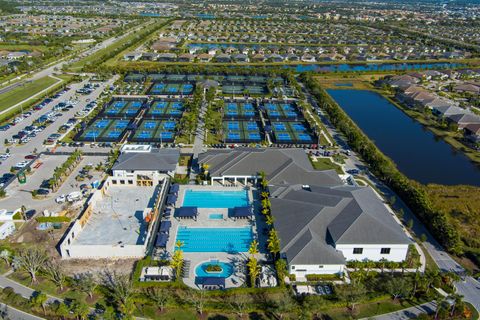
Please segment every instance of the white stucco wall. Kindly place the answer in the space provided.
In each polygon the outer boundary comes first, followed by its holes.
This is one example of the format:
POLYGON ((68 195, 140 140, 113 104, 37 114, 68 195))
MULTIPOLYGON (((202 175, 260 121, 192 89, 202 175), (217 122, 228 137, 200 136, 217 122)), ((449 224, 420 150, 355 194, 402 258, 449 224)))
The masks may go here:
POLYGON ((337 244, 336 249, 341 251, 346 259, 347 260, 357 260, 361 261, 367 259, 373 261, 378 261, 383 258, 391 261, 400 262, 406 259, 407 254, 408 250, 408 244, 400 245, 383 244, 383 245, 378 244, 372 245, 365 245, 359 244, 351 245, 337 244), (363 248, 363 254, 353 254, 354 248, 363 248), (390 254, 380 254, 382 248, 390 248, 390 254))
POLYGON ((305 277, 305 275, 312 274, 338 274, 343 273, 345 265, 296 265, 292 264, 294 265, 289 265, 289 273, 295 275, 297 279, 301 279, 305 277))

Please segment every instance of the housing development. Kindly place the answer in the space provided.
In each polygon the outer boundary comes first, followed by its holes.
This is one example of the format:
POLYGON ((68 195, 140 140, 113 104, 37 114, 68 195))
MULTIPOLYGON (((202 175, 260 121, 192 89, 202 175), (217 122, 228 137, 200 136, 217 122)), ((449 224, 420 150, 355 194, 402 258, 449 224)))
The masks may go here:
POLYGON ((480 4, 475 1, 393 0, 375 1, 364 0, 226 1, 39 1, 9 0, 0 2, 0 318, 14 319, 479 319, 480 308, 480 102, 480 4))

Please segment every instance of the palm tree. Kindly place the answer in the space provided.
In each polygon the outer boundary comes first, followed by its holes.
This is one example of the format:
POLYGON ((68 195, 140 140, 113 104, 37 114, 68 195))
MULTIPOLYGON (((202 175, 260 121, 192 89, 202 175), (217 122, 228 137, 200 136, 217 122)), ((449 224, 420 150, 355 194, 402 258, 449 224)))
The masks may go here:
POLYGON ((46 303, 48 299, 47 295, 45 293, 39 292, 35 292, 30 299, 31 304, 34 306, 41 307, 43 310, 44 315, 46 315, 46 303))
POLYGON ((113 300, 116 304, 119 311, 129 319, 134 309, 134 305, 132 300, 134 292, 132 283, 128 275, 120 275, 114 272, 109 272, 107 271, 104 275, 104 284, 113 300))
POLYGON ((257 240, 253 240, 250 245, 249 250, 248 249, 249 254, 253 255, 258 254, 259 250, 258 252, 258 242, 257 240))
POLYGON ((450 315, 452 317, 454 316, 456 308, 464 305, 463 299, 463 295, 455 294, 453 294, 449 296, 453 301, 451 308, 450 315))

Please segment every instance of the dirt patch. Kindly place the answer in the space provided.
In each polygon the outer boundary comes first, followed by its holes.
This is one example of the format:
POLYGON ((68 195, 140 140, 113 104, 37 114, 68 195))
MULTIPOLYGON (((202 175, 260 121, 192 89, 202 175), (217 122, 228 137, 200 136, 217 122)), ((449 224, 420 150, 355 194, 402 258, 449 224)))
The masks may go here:
POLYGON ((62 261, 62 264, 70 275, 74 276, 73 275, 86 272, 90 272, 97 276, 108 270, 110 271, 114 271, 119 274, 124 274, 128 275, 132 273, 134 268, 134 265, 137 259, 120 259, 116 260, 104 259, 95 260, 81 259, 73 259, 71 260, 66 260, 62 261))

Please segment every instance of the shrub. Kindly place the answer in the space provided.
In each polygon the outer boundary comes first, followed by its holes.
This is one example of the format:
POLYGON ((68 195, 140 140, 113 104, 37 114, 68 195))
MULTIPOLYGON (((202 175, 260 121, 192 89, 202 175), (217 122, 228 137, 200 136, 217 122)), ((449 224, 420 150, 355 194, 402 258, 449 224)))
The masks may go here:
POLYGON ((69 222, 72 220, 68 217, 64 216, 58 216, 56 217, 38 217, 37 216, 36 221, 40 223, 48 222, 55 223, 69 222))
POLYGON ((338 275, 334 274, 311 274, 305 276, 308 282, 309 281, 330 281, 337 280, 339 279, 338 275))

